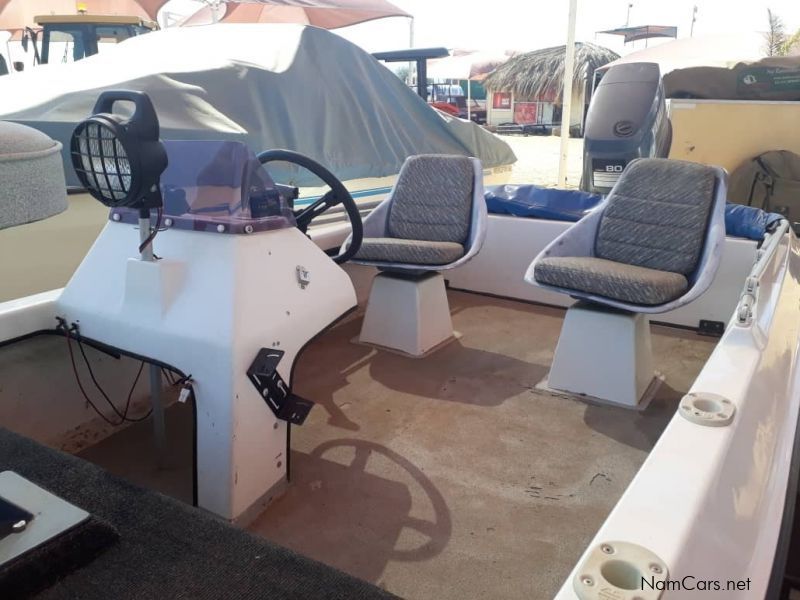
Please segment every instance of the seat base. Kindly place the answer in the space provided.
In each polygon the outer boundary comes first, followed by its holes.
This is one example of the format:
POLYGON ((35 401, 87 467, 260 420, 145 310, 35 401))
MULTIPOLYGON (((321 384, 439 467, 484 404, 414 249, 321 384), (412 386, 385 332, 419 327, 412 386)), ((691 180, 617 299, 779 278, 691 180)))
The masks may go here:
POLYGON ((443 346, 455 339, 443 277, 440 273, 433 273, 422 277, 412 278, 400 276, 392 273, 380 273, 374 278, 359 338, 359 343, 380 347, 414 357, 422 357, 443 346))
POLYGON ((546 386, 552 390, 585 396, 598 401, 630 408, 642 408, 651 395, 647 393, 655 376, 653 365, 649 320, 646 314, 625 312, 588 303, 579 302, 567 310, 546 386))

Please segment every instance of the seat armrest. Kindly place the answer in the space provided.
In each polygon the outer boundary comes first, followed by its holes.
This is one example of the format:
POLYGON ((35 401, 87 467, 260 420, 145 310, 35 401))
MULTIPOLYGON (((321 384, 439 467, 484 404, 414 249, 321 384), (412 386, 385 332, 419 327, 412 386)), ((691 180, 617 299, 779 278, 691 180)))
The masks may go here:
MULTIPOLYGON (((386 198, 377 205, 363 220, 363 238, 381 238, 386 237, 389 209, 394 191, 393 189, 386 198)), ((347 236, 341 248, 348 248, 352 240, 352 233, 347 236)))
POLYGON ((720 263, 724 246, 726 234, 725 223, 725 208, 727 200, 727 181, 728 177, 726 171, 720 167, 715 167, 716 185, 715 195, 709 218, 708 230, 705 243, 695 270, 689 280, 690 290, 680 301, 685 304, 695 299, 707 290, 713 281, 720 263))
POLYGON ((363 221, 363 233, 365 238, 372 238, 387 237, 388 221, 389 211, 394 191, 393 189, 386 198, 376 207, 371 211, 363 221))
POLYGON ((463 257, 454 263, 451 268, 461 265, 473 258, 480 250, 486 238, 488 226, 488 211, 485 198, 485 194, 483 182, 483 171, 482 164, 479 159, 472 158, 474 174, 473 196, 470 228, 470 232, 465 244, 466 253, 463 257))

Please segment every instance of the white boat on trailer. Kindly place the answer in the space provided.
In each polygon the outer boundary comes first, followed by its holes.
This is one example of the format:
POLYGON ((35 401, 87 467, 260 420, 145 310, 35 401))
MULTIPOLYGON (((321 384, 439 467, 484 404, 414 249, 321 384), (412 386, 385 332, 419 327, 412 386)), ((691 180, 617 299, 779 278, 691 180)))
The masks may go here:
MULTIPOLYGON (((724 236, 725 175, 720 169, 661 158, 631 162, 609 196, 578 223, 486 214, 480 161, 460 156, 409 157, 389 197, 363 220, 353 197, 325 167, 303 155, 269 152, 263 159, 288 159, 314 170, 334 191, 310 211, 294 213, 247 147, 237 142, 160 141, 147 97, 123 93, 102 98, 96 112, 109 113, 121 99, 135 102, 133 117, 95 116, 79 125, 71 144, 76 172, 93 195, 111 208, 107 225, 65 288, 0 303, 0 424, 0 466, 34 482, 0 476, 0 495, 24 512, 0 540, 0 583, 52 597, 93 597, 149 595, 209 597, 274 594, 278 597, 384 597, 386 593, 220 525, 208 513, 403 597, 603 598, 776 597, 782 588, 797 492, 798 350, 800 327, 797 237, 784 219, 755 241, 724 236), (331 204, 341 204, 351 218, 353 234, 334 261, 302 232, 331 204), (68 514, 60 528, 97 542, 63 560, 63 534, 26 555, 18 545, 52 514, 68 514), (202 567, 195 559, 221 550, 210 537, 224 539, 231 559, 202 567), (185 501, 185 507, 108 476, 104 470, 185 501), (699 321, 725 321, 721 338, 697 335, 699 321), (33 497, 53 503, 25 518, 25 501, 33 497), (38 444, 70 450, 82 459, 68 458, 38 444), (40 568, 42 552, 51 552, 50 573, 40 568), (92 518, 42 493, 44 487, 92 518)), ((1 194, 5 227, 44 217, 65 208, 61 162, 49 138, 14 127, 29 153, 5 171, 1 194), (24 194, 31 169, 47 193, 24 194)))
MULTIPOLYGON (((462 154, 481 158, 487 183, 505 183, 516 158, 506 143, 478 126, 432 109, 393 73, 362 49, 327 30, 291 24, 218 24, 214 26, 175 28, 138 36, 94 56, 71 64, 47 65, 0 81, 0 118, 37 128, 61 143, 68 187, 74 192, 83 191, 70 165, 68 146, 74 126, 90 113, 99 92, 106 89, 127 89, 147 92, 157 109, 165 140, 217 140, 240 141, 255 149, 286 148, 301 152, 325 164, 345 183, 365 215, 388 194, 406 155, 425 153, 462 154)), ((106 213, 87 194, 70 194, 70 210, 50 220, 11 231, 0 242, 0 253, 13 252, 27 256, 13 265, 0 265, 0 277, 9 282, 0 292, 0 301, 64 286, 106 221, 106 213), (48 251, 52 243, 61 249, 55 261, 48 251)), ((273 165, 276 181, 299 187, 298 206, 309 204, 325 191, 317 178, 288 164, 273 165)), ((341 210, 333 210, 317 223, 313 234, 324 247, 337 248, 348 234, 341 210)))

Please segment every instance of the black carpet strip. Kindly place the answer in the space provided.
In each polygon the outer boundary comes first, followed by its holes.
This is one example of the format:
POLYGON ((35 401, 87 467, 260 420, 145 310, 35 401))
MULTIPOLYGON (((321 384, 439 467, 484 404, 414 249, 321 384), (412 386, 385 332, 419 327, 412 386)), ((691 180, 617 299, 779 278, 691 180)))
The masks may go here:
POLYGON ((199 510, 162 495, 134 486, 81 459, 52 450, 0 428, 0 471, 12 470, 111 525, 119 533, 119 540, 87 565, 65 576, 36 597, 47 599, 193 599, 282 600, 286 599, 363 600, 396 598, 381 589, 226 524, 199 510))
POLYGON ((118 541, 119 537, 115 529, 101 519, 91 516, 88 519, 0 567, 0 598, 29 598, 55 584, 60 580, 78 569, 89 564, 112 545, 118 541))

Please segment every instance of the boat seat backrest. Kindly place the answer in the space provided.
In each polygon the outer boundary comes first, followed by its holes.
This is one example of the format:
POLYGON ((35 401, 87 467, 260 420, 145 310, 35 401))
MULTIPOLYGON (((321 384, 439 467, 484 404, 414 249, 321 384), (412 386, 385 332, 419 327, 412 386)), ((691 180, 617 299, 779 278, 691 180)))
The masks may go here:
POLYGON ((709 218, 715 195, 715 171, 710 167, 690 162, 653 159, 642 159, 629 164, 610 194, 598 230, 595 242, 595 256, 616 262, 686 275, 692 274, 696 269, 703 250, 709 218))
POLYGON ((471 159, 464 156, 420 155, 408 158, 401 171, 393 192, 387 223, 387 232, 390 237, 403 239, 444 242, 465 243, 470 233, 475 172, 471 159))

